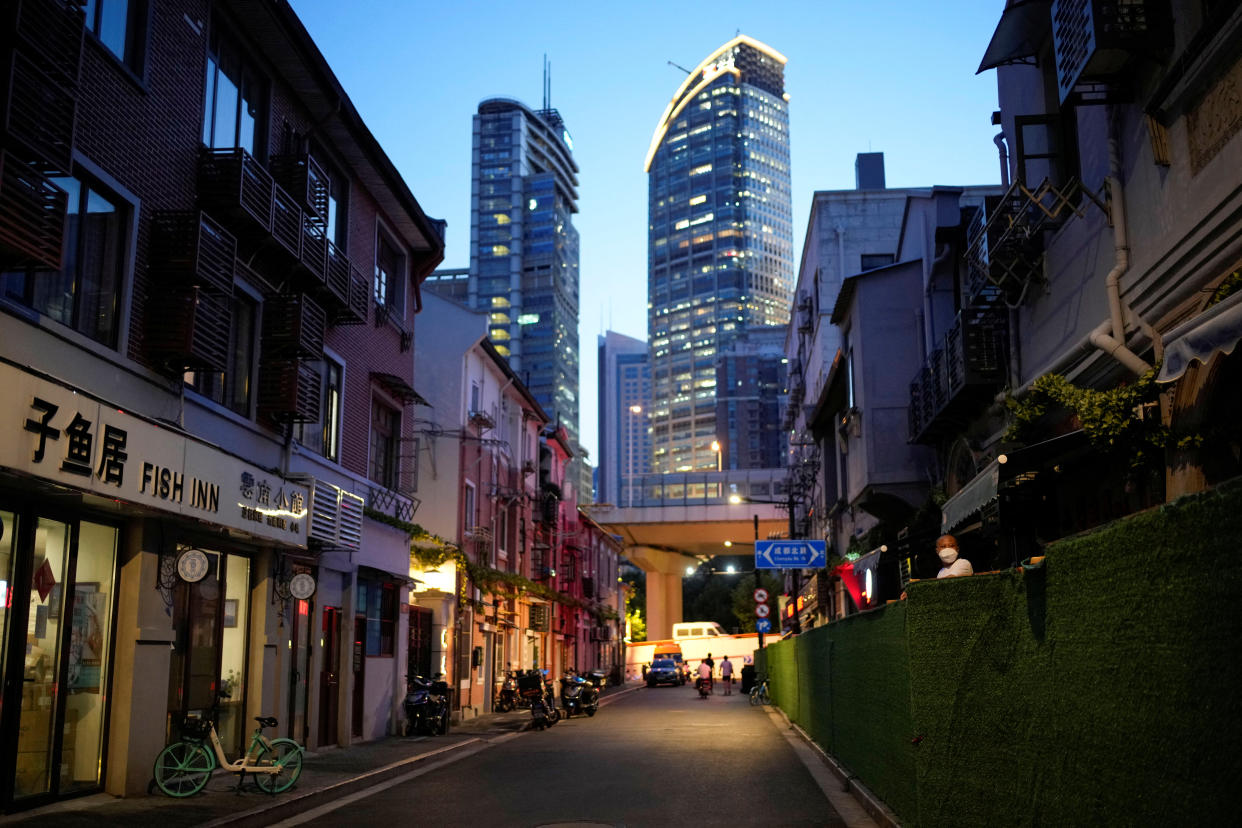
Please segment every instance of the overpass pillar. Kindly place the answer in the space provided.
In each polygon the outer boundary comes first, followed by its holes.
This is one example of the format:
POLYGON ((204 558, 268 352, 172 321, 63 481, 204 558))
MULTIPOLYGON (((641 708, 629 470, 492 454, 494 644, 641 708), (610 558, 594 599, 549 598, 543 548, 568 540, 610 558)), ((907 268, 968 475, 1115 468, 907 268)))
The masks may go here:
POLYGON ((672 637, 672 625, 683 620, 682 587, 682 577, 681 573, 671 574, 655 571, 646 571, 646 602, 647 640, 667 639, 672 637))

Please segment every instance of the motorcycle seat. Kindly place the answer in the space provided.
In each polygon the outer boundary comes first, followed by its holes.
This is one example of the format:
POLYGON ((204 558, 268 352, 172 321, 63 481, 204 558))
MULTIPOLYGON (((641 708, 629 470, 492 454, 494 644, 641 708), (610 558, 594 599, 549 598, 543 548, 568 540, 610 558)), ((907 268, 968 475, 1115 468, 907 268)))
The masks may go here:
POLYGON ((278 720, 274 717, 257 716, 255 719, 262 728, 274 728, 278 726, 278 720))

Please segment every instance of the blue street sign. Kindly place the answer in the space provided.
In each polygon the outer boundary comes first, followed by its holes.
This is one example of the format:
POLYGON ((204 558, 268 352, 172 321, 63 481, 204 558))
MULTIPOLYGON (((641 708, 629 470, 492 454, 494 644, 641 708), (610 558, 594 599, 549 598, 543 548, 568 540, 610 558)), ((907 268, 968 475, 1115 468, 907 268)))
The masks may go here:
POLYGON ((763 633, 767 633, 771 631, 771 620, 768 618, 760 618, 756 620, 756 632, 763 633))
POLYGON ((755 542, 755 567, 759 569, 789 569, 818 568, 826 566, 826 540, 772 540, 755 542))

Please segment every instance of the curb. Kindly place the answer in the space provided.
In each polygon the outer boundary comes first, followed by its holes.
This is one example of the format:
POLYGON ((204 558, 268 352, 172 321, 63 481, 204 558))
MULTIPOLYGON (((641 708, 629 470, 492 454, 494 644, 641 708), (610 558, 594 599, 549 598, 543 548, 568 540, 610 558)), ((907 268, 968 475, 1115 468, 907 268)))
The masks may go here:
POLYGON ((851 794, 877 823, 894 828, 900 828, 902 823, 896 814, 881 800, 859 781, 857 777, 830 755, 799 726, 790 720, 784 710, 774 705, 768 707, 777 711, 787 724, 810 749, 815 753, 841 784, 843 791, 851 794))
POLYGON ((468 746, 484 743, 479 737, 471 737, 465 741, 435 749, 324 787, 308 791, 293 798, 271 802, 242 812, 228 815, 204 824, 203 828, 219 828, 223 826, 236 826, 261 828, 308 811, 359 790, 381 783, 408 771, 412 765, 468 746))

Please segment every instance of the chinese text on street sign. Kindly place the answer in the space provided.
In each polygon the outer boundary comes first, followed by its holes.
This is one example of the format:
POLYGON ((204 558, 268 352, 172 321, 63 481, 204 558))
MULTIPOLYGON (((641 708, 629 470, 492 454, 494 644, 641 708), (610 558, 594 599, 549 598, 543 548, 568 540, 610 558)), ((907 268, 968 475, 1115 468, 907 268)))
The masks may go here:
POLYGON ((755 567, 759 569, 789 569, 818 568, 826 566, 826 540, 771 540, 755 542, 755 567))

